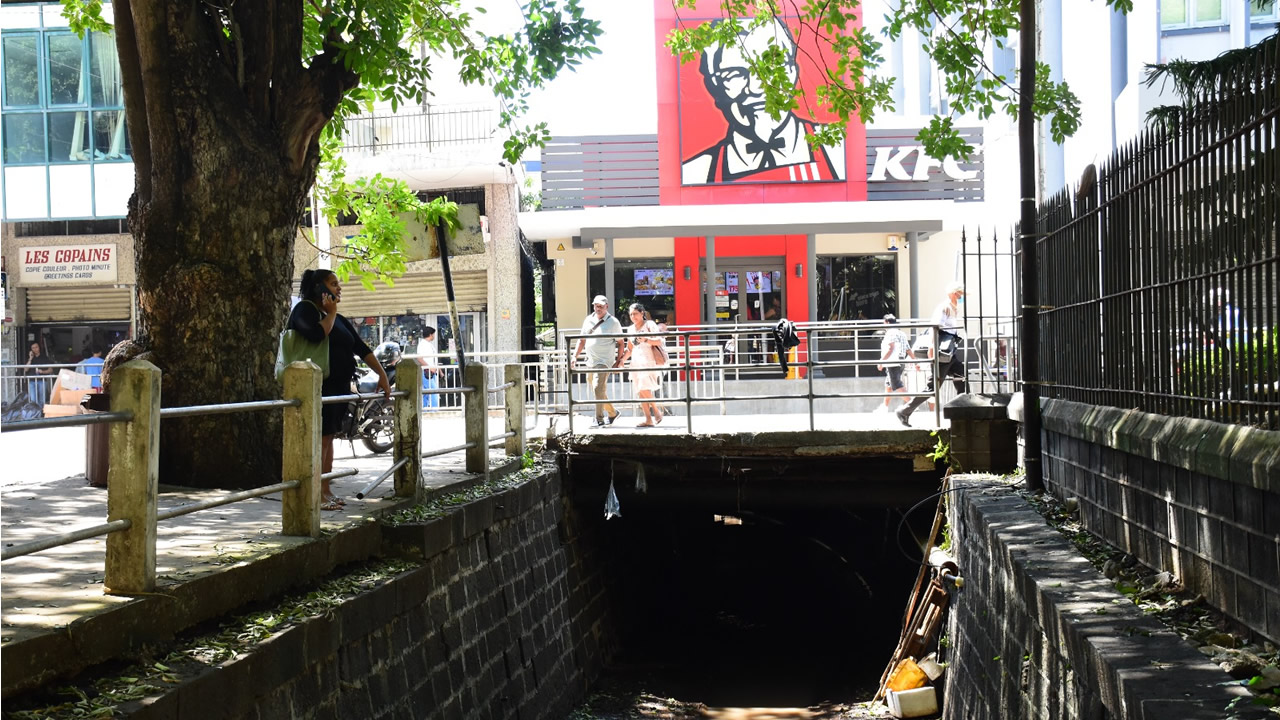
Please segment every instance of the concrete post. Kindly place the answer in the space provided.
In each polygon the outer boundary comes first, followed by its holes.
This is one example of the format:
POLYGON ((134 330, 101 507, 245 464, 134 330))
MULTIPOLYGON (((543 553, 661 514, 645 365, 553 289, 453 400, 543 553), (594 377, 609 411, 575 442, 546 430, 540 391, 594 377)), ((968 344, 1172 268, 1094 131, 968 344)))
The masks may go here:
POLYGON ((465 470, 470 473, 488 473, 487 387, 487 367, 483 364, 475 361, 466 363, 463 375, 463 385, 474 389, 463 394, 463 405, 466 442, 473 445, 466 450, 465 470))
POLYGON ((394 480, 396 497, 415 497, 420 486, 421 460, 422 370, 415 360, 405 358, 396 365, 396 390, 406 392, 406 396, 394 398, 395 416, 395 443, 393 449, 393 461, 398 462, 404 458, 409 459, 407 463, 396 471, 394 480))
POLYGON ((301 406, 284 408, 283 420, 282 482, 298 481, 298 488, 282 492, 283 535, 315 537, 320 536, 321 472, 321 387, 322 379, 320 368, 310 361, 297 361, 285 368, 283 379, 283 398, 287 400, 300 400, 301 406))
POLYGON ((156 540, 161 373, 154 365, 142 360, 133 360, 113 370, 110 406, 112 412, 130 411, 134 414, 131 422, 111 423, 108 480, 108 522, 127 518, 132 524, 128 530, 109 534, 107 538, 104 584, 106 592, 125 594, 153 592, 155 588, 156 540))
POLYGON ((506 432, 514 432, 514 436, 506 438, 505 452, 509 456, 520 457, 524 455, 525 441, 525 425, 524 421, 525 407, 525 388, 522 365, 516 363, 504 365, 504 383, 516 383, 505 390, 505 418, 506 432))

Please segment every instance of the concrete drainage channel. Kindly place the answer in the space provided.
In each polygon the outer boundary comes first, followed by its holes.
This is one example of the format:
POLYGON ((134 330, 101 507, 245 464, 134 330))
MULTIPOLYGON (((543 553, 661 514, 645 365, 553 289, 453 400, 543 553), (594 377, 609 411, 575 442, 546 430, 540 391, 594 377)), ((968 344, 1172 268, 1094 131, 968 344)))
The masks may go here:
MULTIPOLYGON (((74 717, 108 705, 116 716, 149 718, 626 717, 600 703, 600 697, 675 698, 686 707, 814 708, 807 717, 865 717, 870 710, 848 704, 871 697, 897 637, 903 606, 916 567, 909 553, 928 513, 901 526, 894 509, 865 507, 790 507, 768 511, 650 503, 623 492, 622 517, 604 520, 604 483, 597 478, 563 481, 560 471, 547 466, 526 476, 436 499, 433 509, 379 527, 384 560, 331 578, 337 590, 317 589, 244 615, 186 642, 185 649, 147 650, 147 661, 81 683, 80 690, 37 708, 30 697, 5 698, 7 717, 74 717), (238 632, 253 642, 227 643, 221 654, 199 654, 238 632)), ((952 534, 969 584, 953 599, 946 660, 944 717, 1089 717, 1164 718, 1220 717, 1239 690, 1206 682, 1227 677, 1158 627, 1133 635, 1119 630, 1147 627, 1073 557, 1059 535, 1018 502, 974 487, 953 505, 952 534)), ((1250 717, 1253 709, 1236 704, 1235 716, 1250 717)))

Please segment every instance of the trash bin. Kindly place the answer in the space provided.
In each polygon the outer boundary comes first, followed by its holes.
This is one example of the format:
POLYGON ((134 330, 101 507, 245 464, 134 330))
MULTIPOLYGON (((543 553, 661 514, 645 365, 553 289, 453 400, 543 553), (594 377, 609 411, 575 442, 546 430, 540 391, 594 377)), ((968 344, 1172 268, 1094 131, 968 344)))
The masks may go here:
MULTIPOLYGON (((86 425, 85 462, 85 472, 88 483, 94 487, 107 487, 108 481, 109 459, 110 427, 109 422, 86 425)), ((104 393, 89 393, 83 397, 80 404, 82 413, 105 412, 110 410, 109 395, 104 393)))

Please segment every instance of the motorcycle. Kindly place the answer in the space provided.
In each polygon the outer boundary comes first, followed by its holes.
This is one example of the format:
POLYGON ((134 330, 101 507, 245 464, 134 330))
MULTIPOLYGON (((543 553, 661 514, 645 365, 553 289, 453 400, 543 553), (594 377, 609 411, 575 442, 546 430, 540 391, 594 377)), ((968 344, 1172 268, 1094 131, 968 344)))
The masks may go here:
MULTIPOLYGON (((380 396, 376 398, 350 401, 350 414, 336 437, 352 443, 358 438, 368 450, 376 454, 383 454, 393 447, 395 434, 393 401, 380 396)), ((374 353, 386 372, 390 384, 394 387, 396 379, 396 366, 402 355, 400 346, 391 340, 378 345, 374 353)), ((361 368, 352 382, 352 392, 362 394, 378 393, 378 375, 369 368, 361 368)))

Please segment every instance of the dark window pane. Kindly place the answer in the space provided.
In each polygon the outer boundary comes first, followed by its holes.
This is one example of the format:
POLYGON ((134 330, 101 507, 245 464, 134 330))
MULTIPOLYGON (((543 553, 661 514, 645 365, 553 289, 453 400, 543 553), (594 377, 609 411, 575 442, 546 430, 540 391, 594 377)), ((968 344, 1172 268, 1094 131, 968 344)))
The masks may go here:
POLYGON ((94 123, 94 140, 95 160, 131 160, 131 149, 125 122, 125 113, 122 109, 116 111, 98 111, 93 113, 94 123))
POLYGON ((86 126, 87 113, 83 112, 49 113, 50 162, 82 162, 89 160, 89 130, 86 126))
POLYGON ((39 104, 39 94, 38 71, 36 60, 37 37, 33 35, 3 38, 4 66, 4 104, 10 106, 30 106, 39 104))
POLYGON ((85 100, 82 80, 83 42, 75 34, 51 34, 46 36, 48 59, 47 78, 49 85, 49 97, 51 105, 84 104, 85 100))
POLYGON ((90 37, 90 66, 92 97, 92 102, 95 107, 123 106, 123 96, 121 86, 120 71, 113 34, 93 33, 90 37))
POLYGON ((818 258, 818 307, 817 320, 822 321, 877 320, 890 311, 899 315, 896 282, 897 278, 896 255, 856 255, 818 258))
POLYGON ((5 114, 3 119, 4 162, 9 163, 37 163, 45 161, 44 115, 39 113, 29 114, 5 114))

